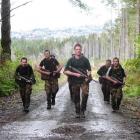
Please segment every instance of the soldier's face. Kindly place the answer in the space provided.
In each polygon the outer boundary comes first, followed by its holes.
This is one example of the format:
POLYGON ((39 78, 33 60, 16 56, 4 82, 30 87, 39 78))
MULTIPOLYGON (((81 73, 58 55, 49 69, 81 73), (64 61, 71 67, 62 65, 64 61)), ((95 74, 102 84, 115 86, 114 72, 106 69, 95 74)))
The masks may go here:
POLYGON ((21 64, 23 67, 27 66, 27 60, 23 59, 21 60, 21 64))
POLYGON ((115 67, 119 66, 119 61, 116 59, 113 60, 113 64, 115 67))
POLYGON ((106 66, 109 67, 111 66, 111 62, 110 61, 106 61, 106 66))
POLYGON ((48 51, 44 52, 44 54, 45 58, 49 58, 50 56, 50 55, 49 51, 48 51))
POLYGON ((82 49, 81 48, 80 46, 76 46, 75 49, 75 55, 80 56, 81 54, 82 49))

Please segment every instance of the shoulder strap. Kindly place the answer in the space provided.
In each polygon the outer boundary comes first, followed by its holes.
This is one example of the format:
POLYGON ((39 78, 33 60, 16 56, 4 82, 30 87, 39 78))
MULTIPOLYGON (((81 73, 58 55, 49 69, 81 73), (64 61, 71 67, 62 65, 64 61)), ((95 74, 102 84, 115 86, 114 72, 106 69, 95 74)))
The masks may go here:
POLYGON ((108 76, 111 69, 111 66, 110 66, 107 71, 105 75, 108 76))

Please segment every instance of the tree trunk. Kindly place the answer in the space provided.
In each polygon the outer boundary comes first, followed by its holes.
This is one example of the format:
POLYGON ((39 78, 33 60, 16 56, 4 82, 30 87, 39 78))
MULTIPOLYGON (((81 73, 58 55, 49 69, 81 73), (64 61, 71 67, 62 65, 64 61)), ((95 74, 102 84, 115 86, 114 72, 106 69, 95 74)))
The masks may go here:
POLYGON ((128 49, 128 29, 127 25, 128 27, 127 22, 127 12, 126 8, 122 8, 122 19, 121 26, 122 24, 121 29, 121 37, 120 35, 121 39, 121 43, 120 56, 122 60, 126 60, 127 58, 128 52, 127 47, 128 49))
MULTIPOLYGON (((136 21, 137 19, 136 28, 136 34, 139 39, 140 37, 140 0, 137 0, 137 16, 136 21)), ((140 57, 140 46, 137 46, 136 48, 134 57, 140 57)))
POLYGON ((1 58, 2 62, 5 62, 7 60, 11 60, 11 38, 10 33, 11 29, 10 20, 10 5, 11 7, 10 2, 10 0, 2 0, 1 7, 1 17, 2 21, 1 30, 1 43, 2 49, 1 58))
POLYGON ((136 31, 137 35, 140 35, 140 0, 137 0, 137 20, 136 31))

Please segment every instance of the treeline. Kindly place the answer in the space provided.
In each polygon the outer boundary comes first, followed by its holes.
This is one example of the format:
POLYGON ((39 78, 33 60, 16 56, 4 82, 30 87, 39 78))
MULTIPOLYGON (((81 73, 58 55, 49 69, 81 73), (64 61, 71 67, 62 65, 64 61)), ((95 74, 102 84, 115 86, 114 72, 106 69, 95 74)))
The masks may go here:
MULTIPOLYGON (((131 96, 136 95, 140 96, 140 79, 137 77, 140 77, 140 19, 140 0, 111 0, 113 1, 107 0, 103 0, 112 8, 116 8, 118 12, 118 17, 115 21, 111 21, 106 24, 102 33, 98 34, 92 34, 88 36, 73 37, 61 39, 56 39, 54 38, 46 40, 24 40, 12 39, 12 43, 11 47, 12 53, 12 60, 15 60, 16 64, 19 59, 23 56, 29 57, 27 58, 34 63, 39 63, 43 55, 43 51, 48 48, 57 58, 61 63, 65 64, 66 60, 70 57, 73 52, 73 47, 76 42, 82 43, 84 55, 95 62, 97 60, 104 60, 109 58, 111 59, 115 56, 119 57, 121 61, 125 61, 125 68, 127 71, 127 83, 133 86, 125 88, 126 92, 130 94, 131 96)), ((8 88, 7 88, 4 80, 7 80, 8 84, 8 78, 4 79, 3 75, 6 75, 12 83, 13 80, 11 70, 7 68, 7 71, 4 71, 5 67, 12 65, 13 69, 15 68, 15 64, 9 64, 7 65, 2 65, 0 71, 0 92, 5 93, 6 91, 10 92, 10 90, 16 88, 11 84, 8 85, 12 85, 8 88)))
POLYGON ((113 54, 118 55, 121 60, 125 61, 124 65, 127 73, 127 79, 126 81, 128 85, 132 85, 131 86, 125 87, 125 92, 126 92, 128 96, 140 96, 140 49, 140 0, 111 0, 113 1, 107 0, 103 0, 112 8, 116 8, 118 11, 118 15, 119 15, 115 22, 115 23, 112 24, 112 22, 108 23, 108 27, 110 28, 106 28, 106 30, 105 34, 106 34, 110 35, 108 37, 111 43, 110 44, 110 50, 113 50, 113 53, 110 54, 115 55, 113 54))

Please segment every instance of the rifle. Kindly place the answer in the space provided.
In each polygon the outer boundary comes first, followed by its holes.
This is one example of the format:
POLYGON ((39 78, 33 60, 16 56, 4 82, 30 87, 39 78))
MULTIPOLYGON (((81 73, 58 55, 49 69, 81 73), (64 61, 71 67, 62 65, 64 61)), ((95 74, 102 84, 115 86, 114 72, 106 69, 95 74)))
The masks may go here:
POLYGON ((77 73, 78 73, 82 76, 80 77, 84 77, 86 82, 88 82, 88 83, 93 80, 93 81, 97 82, 97 81, 93 79, 91 75, 89 76, 85 74, 79 70, 71 66, 69 66, 69 68, 77 73))
POLYGON ((119 84, 123 85, 126 84, 117 79, 111 76, 111 78, 119 83, 119 84))
POLYGON ((51 77, 58 78, 60 78, 60 73, 54 73, 54 71, 51 71, 51 72, 47 70, 43 69, 40 70, 43 71, 50 72, 50 75, 45 74, 41 72, 40 71, 41 75, 41 80, 50 80, 51 77))
POLYGON ((116 81, 117 83, 118 84, 122 86, 124 86, 124 85, 129 87, 131 85, 127 85, 123 82, 122 82, 119 80, 111 76, 112 77, 108 77, 104 76, 101 78, 103 78, 112 82, 114 82, 112 80, 116 81))
POLYGON ((19 75, 18 75, 17 79, 19 80, 23 80, 27 83, 35 84, 36 82, 35 78, 28 79, 23 76, 19 75))

